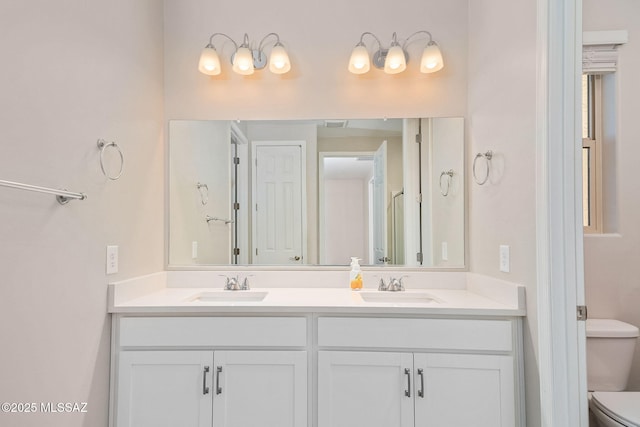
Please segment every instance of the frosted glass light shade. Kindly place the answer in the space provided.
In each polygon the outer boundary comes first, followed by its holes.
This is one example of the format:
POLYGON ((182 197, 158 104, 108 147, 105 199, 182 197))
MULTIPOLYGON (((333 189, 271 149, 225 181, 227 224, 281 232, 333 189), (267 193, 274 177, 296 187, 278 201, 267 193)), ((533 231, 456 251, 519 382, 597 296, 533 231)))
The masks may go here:
POLYGON ((203 49, 200 56, 198 69, 202 73, 208 75, 220 75, 221 69, 219 57, 214 47, 210 45, 203 49))
POLYGON ((250 49, 246 47, 240 47, 236 52, 233 60, 233 64, 232 68, 235 73, 242 75, 250 75, 254 73, 253 57, 252 53, 250 49))
POLYGON ((444 64, 441 52, 439 48, 436 43, 431 43, 424 49, 421 60, 420 71, 423 73, 432 73, 438 71, 443 68, 444 64))
POLYGON ((288 72, 291 68, 289 57, 286 51, 282 45, 278 44, 273 47, 270 55, 269 64, 269 68, 272 73, 277 74, 283 74, 288 72))
POLYGON ((402 49, 399 45, 397 45, 390 48, 387 54, 385 61, 384 68, 384 72, 388 74, 394 74, 402 72, 406 69, 406 62, 404 53, 402 49))
POLYGON ((368 51, 364 45, 357 45, 353 50, 350 59, 348 69, 351 73, 356 74, 363 74, 369 71, 370 67, 370 59, 368 51))

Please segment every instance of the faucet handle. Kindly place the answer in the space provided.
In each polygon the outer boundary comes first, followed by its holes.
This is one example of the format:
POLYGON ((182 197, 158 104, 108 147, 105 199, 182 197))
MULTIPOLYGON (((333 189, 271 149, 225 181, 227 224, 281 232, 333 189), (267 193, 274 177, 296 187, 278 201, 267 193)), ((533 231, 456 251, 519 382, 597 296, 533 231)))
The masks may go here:
POLYGON ((250 288, 248 276, 243 279, 242 286, 239 288, 242 290, 250 290, 250 288))
POLYGON ((225 290, 229 290, 229 277, 225 275, 221 274, 219 274, 220 277, 224 277, 225 279, 225 285, 223 289, 225 290))
POLYGON ((378 289, 378 291, 387 291, 388 289, 388 287, 383 278, 380 278, 378 289))
POLYGON ((240 290, 238 277, 229 276, 225 276, 226 278, 225 290, 240 290))
POLYGON ((402 282, 402 277, 398 278, 393 277, 389 279, 389 284, 387 288, 388 291, 393 292, 403 291, 405 290, 404 286, 402 282))

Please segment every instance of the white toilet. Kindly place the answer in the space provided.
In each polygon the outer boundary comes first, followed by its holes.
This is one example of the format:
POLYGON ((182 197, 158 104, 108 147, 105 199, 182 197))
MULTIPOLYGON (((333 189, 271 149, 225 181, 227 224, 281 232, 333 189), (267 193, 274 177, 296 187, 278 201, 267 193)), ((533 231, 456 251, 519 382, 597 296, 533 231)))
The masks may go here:
POLYGON ((587 346, 587 363, 588 385, 590 396, 589 404, 592 415, 592 423, 590 427, 640 427, 640 392, 624 392, 631 367, 636 342, 640 334, 638 328, 632 325, 612 319, 588 319, 586 324, 587 346))

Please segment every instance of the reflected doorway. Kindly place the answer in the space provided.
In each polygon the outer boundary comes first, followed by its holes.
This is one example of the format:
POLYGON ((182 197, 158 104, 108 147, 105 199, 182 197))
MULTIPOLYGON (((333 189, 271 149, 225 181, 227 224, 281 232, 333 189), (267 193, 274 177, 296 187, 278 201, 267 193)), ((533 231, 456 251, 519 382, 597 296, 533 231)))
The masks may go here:
POLYGON ((344 265, 352 257, 358 257, 366 264, 382 264, 387 257, 386 218, 386 140, 376 152, 319 152, 319 255, 321 264, 334 265, 344 265))
POLYGON ((253 189, 253 252, 253 264, 287 265, 289 264, 298 265, 303 263, 306 257, 304 233, 304 223, 306 198, 302 195, 306 177, 304 145, 304 141, 252 141, 253 189))

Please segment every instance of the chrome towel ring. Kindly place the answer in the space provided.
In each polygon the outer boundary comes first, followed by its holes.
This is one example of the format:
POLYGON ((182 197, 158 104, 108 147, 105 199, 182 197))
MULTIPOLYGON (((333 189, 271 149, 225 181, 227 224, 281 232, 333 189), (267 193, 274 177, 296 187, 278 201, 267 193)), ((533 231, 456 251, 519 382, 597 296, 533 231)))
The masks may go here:
POLYGON ((487 181, 489 177, 490 173, 490 161, 492 158, 493 154, 491 150, 484 153, 477 153, 474 159, 473 164, 473 175, 475 182, 479 185, 484 185, 487 181), (485 159, 485 174, 484 178, 480 179, 478 177, 476 170, 477 161, 480 157, 485 159))
POLYGON ((198 189, 201 199, 201 201, 202 205, 206 205, 208 202, 208 194, 209 190, 207 184, 201 184, 199 181, 196 185, 197 190, 198 189))
POLYGON ((102 172, 105 176, 107 178, 111 180, 116 180, 120 178, 123 172, 124 164, 124 157, 123 153, 119 147, 115 142, 107 142, 103 139, 98 139, 97 144, 98 148, 101 150, 100 155, 100 165, 102 172), (118 174, 114 176, 109 175, 106 170, 104 164, 104 153, 108 147, 113 147, 118 153, 120 157, 120 168, 118 174))
POLYGON ((439 184, 441 194, 445 197, 448 196, 450 189, 454 172, 451 168, 449 171, 442 171, 440 175, 439 184), (445 181, 446 185, 446 189, 444 184, 443 183, 443 177, 447 176, 445 177, 447 177, 445 181))

